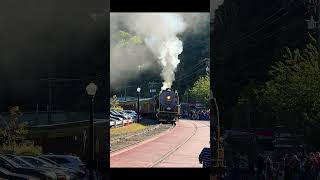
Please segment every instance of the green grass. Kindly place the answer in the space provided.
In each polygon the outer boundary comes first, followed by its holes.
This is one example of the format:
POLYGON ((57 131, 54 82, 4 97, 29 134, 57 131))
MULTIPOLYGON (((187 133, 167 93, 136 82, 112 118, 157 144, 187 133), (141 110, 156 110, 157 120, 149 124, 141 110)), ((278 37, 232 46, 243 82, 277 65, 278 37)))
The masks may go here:
POLYGON ((110 129, 110 135, 112 136, 116 136, 125 134, 132 133, 139 131, 140 131, 146 128, 147 126, 142 124, 136 123, 135 124, 131 124, 123 127, 115 128, 110 129))
POLYGON ((42 154, 42 148, 40 146, 36 146, 32 144, 13 145, 6 145, 4 144, 0 146, 0 153, 7 154, 24 155, 38 155, 42 154))

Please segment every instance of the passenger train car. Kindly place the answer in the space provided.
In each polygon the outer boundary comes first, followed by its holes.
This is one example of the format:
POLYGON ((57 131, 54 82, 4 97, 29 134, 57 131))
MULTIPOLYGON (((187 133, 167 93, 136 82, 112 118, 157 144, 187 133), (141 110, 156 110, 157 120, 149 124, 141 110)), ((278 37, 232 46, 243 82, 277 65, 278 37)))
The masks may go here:
MULTIPOLYGON (((161 122, 167 122, 172 123, 178 120, 178 118, 180 115, 180 111, 179 96, 177 91, 173 91, 172 89, 168 88, 167 89, 160 92, 160 94, 152 98, 142 99, 140 99, 140 115, 143 117, 157 119, 161 122)), ((124 109, 137 111, 137 103, 136 99, 131 101, 119 102, 119 105, 124 109)))

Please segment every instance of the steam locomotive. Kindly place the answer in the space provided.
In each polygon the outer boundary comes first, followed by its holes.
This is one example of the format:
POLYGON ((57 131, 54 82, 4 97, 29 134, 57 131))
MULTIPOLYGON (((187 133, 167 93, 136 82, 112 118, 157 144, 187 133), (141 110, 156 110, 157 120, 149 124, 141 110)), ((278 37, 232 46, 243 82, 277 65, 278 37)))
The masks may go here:
POLYGON ((177 121, 178 121, 180 113, 179 96, 177 91, 173 92, 173 90, 169 88, 166 88, 168 89, 162 91, 159 95, 158 100, 159 104, 158 105, 157 113, 156 115, 160 123, 161 122, 169 122, 174 123, 177 121))
MULTIPOLYGON (((179 96, 177 91, 174 92, 172 89, 168 88, 164 90, 158 95, 152 98, 145 99, 141 99, 140 102, 140 112, 141 116, 148 118, 157 119, 161 122, 165 122, 172 123, 176 122, 179 118, 180 114, 180 111, 179 96)), ((134 101, 132 101, 120 102, 119 105, 125 109, 137 111, 137 104, 135 99, 134 101)))

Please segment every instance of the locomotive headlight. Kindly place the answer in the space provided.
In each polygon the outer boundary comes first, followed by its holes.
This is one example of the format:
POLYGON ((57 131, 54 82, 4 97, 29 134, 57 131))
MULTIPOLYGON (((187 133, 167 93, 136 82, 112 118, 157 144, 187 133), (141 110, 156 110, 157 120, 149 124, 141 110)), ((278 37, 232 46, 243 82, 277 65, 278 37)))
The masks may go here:
POLYGON ((166 96, 166 99, 169 100, 171 99, 171 96, 166 96))

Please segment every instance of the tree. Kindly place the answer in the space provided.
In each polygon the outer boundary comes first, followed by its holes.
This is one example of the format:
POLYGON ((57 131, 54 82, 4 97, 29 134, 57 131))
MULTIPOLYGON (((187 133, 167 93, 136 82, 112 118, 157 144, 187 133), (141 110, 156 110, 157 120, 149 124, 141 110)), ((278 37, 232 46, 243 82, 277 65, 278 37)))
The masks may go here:
POLYGON ((270 72, 272 79, 266 82, 263 88, 258 93, 259 108, 271 110, 276 116, 277 120, 286 125, 303 128, 320 126, 320 74, 319 61, 320 63, 319 50, 316 48, 314 40, 312 43, 306 45, 306 47, 301 51, 297 49, 293 51, 288 48, 285 48, 285 52, 282 58, 272 66, 272 70, 270 72))
POLYGON ((208 103, 210 88, 210 81, 208 76, 205 76, 201 77, 194 83, 192 88, 186 91, 184 96, 189 98, 192 101, 199 102, 204 104, 208 107, 209 104, 208 103))
POLYGON ((140 37, 135 35, 133 35, 125 31, 119 31, 117 34, 113 35, 113 39, 114 39, 118 42, 114 45, 117 47, 125 47, 131 45, 137 45, 142 44, 142 41, 140 37))
POLYGON ((236 116, 234 110, 243 88, 247 86, 247 80, 252 78, 259 85, 264 84, 268 79, 268 74, 273 63, 273 58, 282 55, 283 46, 288 46, 294 48, 300 48, 305 45, 306 36, 305 38, 306 27, 304 19, 305 10, 304 7, 288 1, 277 1, 273 6, 269 6, 270 1, 266 0, 259 1, 243 1, 225 0, 221 6, 215 11, 211 29, 212 29, 210 45, 214 53, 211 57, 213 59, 213 67, 215 83, 215 95, 219 100, 219 108, 221 117, 224 117, 224 121, 231 125, 229 116, 236 116), (251 18, 247 18, 249 14, 251 18))
POLYGON ((5 126, 2 128, 0 130, 1 140, 2 138, 3 143, 8 144, 20 144, 25 138, 28 132, 28 131, 26 128, 26 124, 22 122, 19 122, 19 119, 21 115, 21 113, 18 106, 10 109, 9 114, 4 120, 5 126))
POLYGON ((4 123, 4 126, 0 128, 0 136, 1 142, 2 144, 0 148, 0 152, 5 153, 15 154, 22 155, 37 155, 41 154, 41 147, 37 146, 34 146, 33 142, 29 141, 26 141, 27 133, 28 135, 27 124, 25 123, 20 121, 20 118, 22 114, 17 105, 9 110, 9 115, 3 119, 4 123))
POLYGON ((114 95, 111 100, 111 104, 110 102, 111 106, 111 109, 114 110, 122 110, 122 108, 119 104, 119 100, 118 100, 116 95, 114 95))

